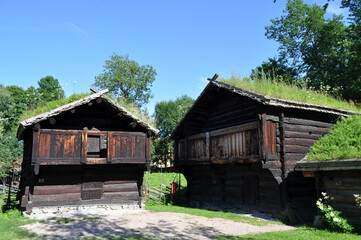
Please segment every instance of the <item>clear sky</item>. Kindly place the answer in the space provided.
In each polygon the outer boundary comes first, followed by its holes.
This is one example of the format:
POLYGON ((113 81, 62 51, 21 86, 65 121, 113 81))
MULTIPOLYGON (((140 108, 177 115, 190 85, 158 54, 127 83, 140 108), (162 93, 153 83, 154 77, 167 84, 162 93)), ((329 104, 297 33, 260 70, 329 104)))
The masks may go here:
MULTIPOLYGON (((156 102, 173 99, 184 94, 196 98, 204 88, 206 78, 211 77, 216 73, 226 77, 230 76, 232 72, 245 76, 254 68, 270 57, 277 55, 277 44, 265 37, 265 26, 270 24, 270 19, 281 16, 287 0, 258 0, 186 1, 123 1, 117 0, 93 1, 89 0, 55 1, 14 1, 0 0, 0 84, 21 86, 25 89, 31 86, 38 87, 37 81, 44 76, 51 75, 59 80, 67 96, 73 93, 89 92, 89 88, 94 82, 94 77, 102 72, 104 63, 113 53, 122 54, 129 54, 130 58, 142 65, 152 64, 158 73, 152 88, 154 97, 147 106, 148 112, 153 113, 156 102)), ((329 11, 337 11, 336 2, 332 2, 329 11)), ((324 4, 327 0, 309 1, 324 4)))

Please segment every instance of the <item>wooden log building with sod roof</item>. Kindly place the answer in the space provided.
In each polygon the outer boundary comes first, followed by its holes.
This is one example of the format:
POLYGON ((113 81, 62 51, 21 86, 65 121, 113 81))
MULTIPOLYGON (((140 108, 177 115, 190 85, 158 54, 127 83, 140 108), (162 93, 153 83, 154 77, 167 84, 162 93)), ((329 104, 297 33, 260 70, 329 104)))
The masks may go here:
POLYGON ((143 174, 151 159, 150 154, 151 136, 155 135, 158 131, 106 96, 107 89, 86 97, 21 122, 17 134, 18 140, 24 140, 24 154, 22 166, 19 198, 22 210, 30 213, 36 208, 55 206, 116 205, 126 205, 141 206, 143 194, 143 174))
POLYGON ((304 157, 312 144, 328 132, 330 127, 334 125, 340 116, 346 116, 354 112, 324 106, 280 99, 260 95, 217 81, 210 81, 188 112, 172 133, 172 137, 175 141, 174 160, 176 169, 185 175, 188 183, 188 201, 192 203, 225 207, 252 208, 268 212, 288 214, 292 223, 312 221, 316 208, 316 192, 314 178, 304 178, 301 172, 294 171, 296 163, 304 157))

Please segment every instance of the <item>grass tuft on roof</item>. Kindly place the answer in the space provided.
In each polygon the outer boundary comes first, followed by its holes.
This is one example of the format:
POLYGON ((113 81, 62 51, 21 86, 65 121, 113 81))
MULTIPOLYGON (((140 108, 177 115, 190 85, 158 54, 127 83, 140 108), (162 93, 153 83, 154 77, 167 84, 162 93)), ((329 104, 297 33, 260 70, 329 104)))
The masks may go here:
POLYGON ((333 108, 342 109, 361 113, 361 109, 354 104, 340 99, 337 99, 327 94, 327 90, 325 93, 317 92, 308 89, 304 86, 299 86, 301 87, 286 84, 276 77, 272 79, 265 76, 263 76, 257 79, 253 80, 249 78, 241 78, 237 76, 233 76, 229 79, 221 78, 219 81, 241 89, 265 96, 281 99, 294 101, 327 106, 333 108))
MULTIPOLYGON (((34 109, 23 112, 21 116, 20 117, 20 121, 33 117, 38 115, 52 110, 67 104, 86 97, 92 95, 90 94, 86 94, 80 93, 82 94, 74 94, 69 97, 70 98, 65 98, 58 100, 40 104, 34 109)), ((107 94, 108 98, 109 97, 118 104, 137 117, 149 125, 155 128, 155 124, 153 120, 149 117, 147 113, 138 108, 134 103, 129 103, 127 102, 123 99, 116 99, 112 97, 111 98, 111 94, 107 94)))
POLYGON ((23 112, 20 117, 20 121, 33 117, 52 110, 67 104, 86 97, 92 94, 87 94, 81 93, 79 94, 74 94, 66 98, 61 99, 49 102, 41 102, 36 108, 26 111, 23 112))
POLYGON ((343 118, 339 121, 333 126, 328 134, 324 136, 317 142, 312 146, 309 152, 306 156, 306 160, 331 160, 344 159, 361 158, 361 116, 356 115, 347 118, 343 118))
POLYGON ((138 107, 137 106, 135 103, 129 102, 131 103, 127 102, 124 98, 117 98, 111 97, 110 93, 108 97, 109 97, 118 104, 137 117, 149 125, 154 128, 156 128, 154 120, 150 117, 146 111, 144 111, 138 107))

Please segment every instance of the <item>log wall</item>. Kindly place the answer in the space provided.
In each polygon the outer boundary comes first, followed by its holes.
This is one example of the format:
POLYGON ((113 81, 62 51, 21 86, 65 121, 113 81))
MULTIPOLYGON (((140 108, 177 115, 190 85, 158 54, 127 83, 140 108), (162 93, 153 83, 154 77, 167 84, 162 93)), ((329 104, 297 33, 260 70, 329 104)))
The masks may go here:
POLYGON ((322 116, 322 114, 311 116, 305 113, 297 116, 293 113, 286 113, 284 115, 283 124, 284 144, 283 153, 284 170, 284 182, 286 190, 285 203, 286 201, 289 211, 289 216, 292 222, 311 222, 316 212, 316 195, 315 182, 314 178, 306 178, 299 172, 294 171, 296 164, 296 162, 304 158, 312 145, 320 138, 329 132, 330 127, 332 127, 336 119, 329 116, 322 116), (300 118, 301 115, 304 118, 300 118))
POLYGON ((356 207, 354 194, 358 194, 361 196, 361 170, 341 170, 339 171, 322 171, 316 172, 317 185, 318 197, 321 197, 321 193, 324 192, 333 199, 332 206, 337 210, 342 212, 342 216, 344 216, 354 221, 360 221, 361 213, 360 209, 356 207))
POLYGON ((188 185, 188 198, 190 202, 196 202, 204 204, 216 205, 226 207, 235 207, 239 208, 245 206, 259 209, 276 211, 281 209, 280 187, 272 175, 268 170, 264 170, 258 165, 250 165, 222 166, 219 165, 215 166, 193 167, 187 171, 184 172, 188 185))
POLYGON ((132 167, 121 165, 99 165, 95 166, 44 166, 42 170, 38 175, 34 177, 33 185, 29 185, 25 186, 25 190, 22 196, 22 207, 29 210, 33 207, 48 206, 80 205, 95 204, 140 204, 143 196, 142 190, 143 174, 143 170, 144 166, 132 167))

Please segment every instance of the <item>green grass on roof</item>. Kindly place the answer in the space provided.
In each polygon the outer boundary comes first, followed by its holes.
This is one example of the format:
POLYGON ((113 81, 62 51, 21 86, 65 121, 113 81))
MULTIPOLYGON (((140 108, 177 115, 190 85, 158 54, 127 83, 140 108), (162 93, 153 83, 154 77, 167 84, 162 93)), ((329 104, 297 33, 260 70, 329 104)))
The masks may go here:
MULTIPOLYGON (((67 98, 40 104, 34 109, 27 111, 24 112, 20 117, 20 121, 33 117, 38 115, 52 110, 67 104, 91 95, 92 94, 74 94, 67 98)), ((115 99, 110 96, 107 97, 109 97, 118 104, 137 117, 148 124, 153 127, 155 127, 154 121, 149 117, 147 113, 138 108, 135 104, 131 103, 127 103, 125 100, 119 99, 115 99)))
POLYGON ((333 126, 328 134, 323 137, 317 142, 312 146, 307 156, 307 160, 329 160, 344 159, 361 158, 361 116, 351 116, 353 117, 344 118, 333 126))
POLYGON ((347 110, 358 112, 361 112, 361 108, 358 107, 351 103, 334 98, 326 94, 319 93, 305 88, 300 88, 296 86, 288 85, 279 81, 276 77, 276 79, 270 79, 264 76, 260 79, 255 80, 251 80, 248 78, 244 78, 242 79, 236 76, 234 76, 229 79, 220 79, 219 81, 257 94, 270 97, 281 99, 307 103, 327 106, 329 107, 347 110))
POLYGON ((70 98, 65 98, 58 100, 53 101, 45 103, 45 102, 40 103, 36 108, 23 112, 21 116, 20 117, 20 121, 22 121, 29 118, 34 117, 38 115, 52 110, 67 104, 91 95, 92 94, 86 94, 80 93, 82 94, 74 94, 69 97, 70 98))
POLYGON ((155 128, 155 123, 150 117, 147 112, 142 110, 134 103, 130 102, 130 103, 126 101, 126 100, 122 98, 118 99, 119 98, 114 98, 111 96, 107 96, 109 97, 118 104, 137 117, 148 124, 149 125, 155 128))

